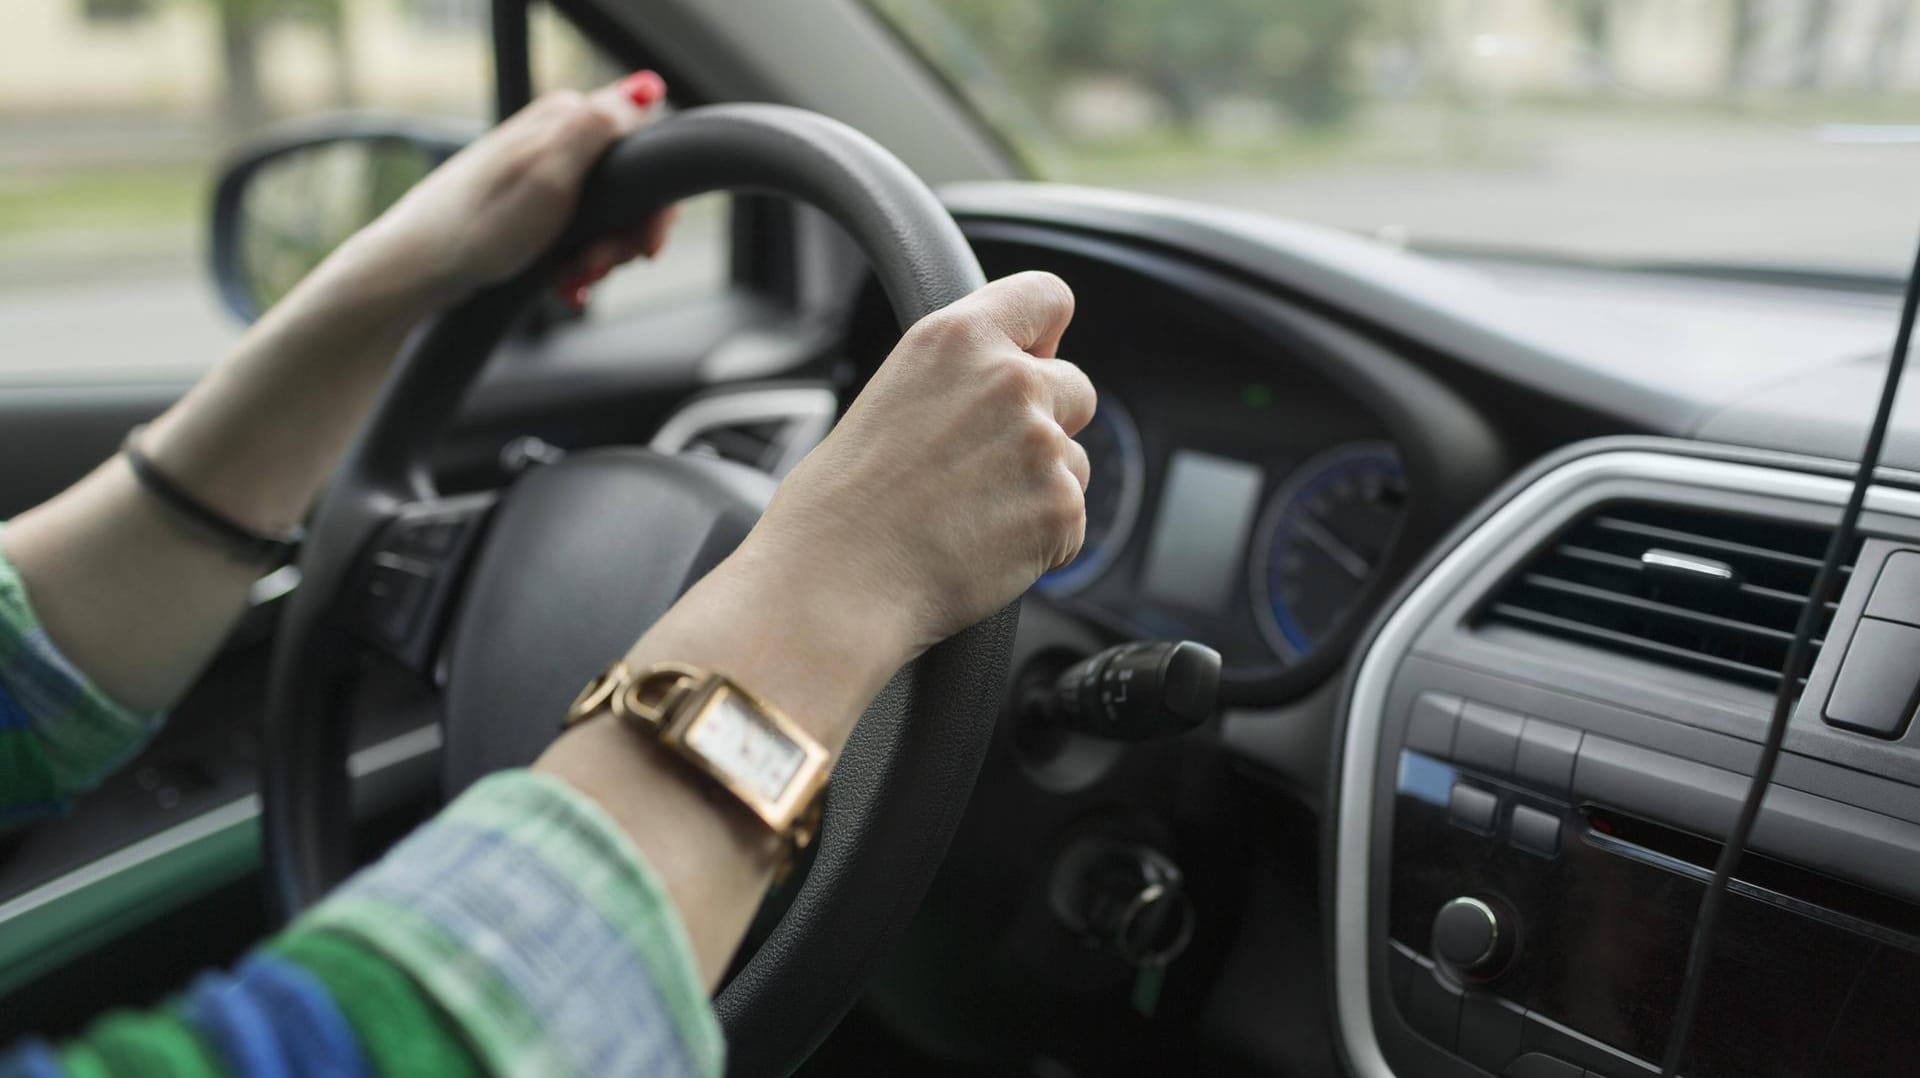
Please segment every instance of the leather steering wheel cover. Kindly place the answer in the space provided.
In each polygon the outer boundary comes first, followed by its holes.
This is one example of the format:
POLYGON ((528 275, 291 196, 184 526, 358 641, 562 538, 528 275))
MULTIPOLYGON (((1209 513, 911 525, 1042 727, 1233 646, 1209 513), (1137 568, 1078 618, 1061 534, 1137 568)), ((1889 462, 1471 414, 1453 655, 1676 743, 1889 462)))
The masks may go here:
MULTIPOLYGON (((810 203, 837 221, 865 251, 903 326, 962 297, 985 282, 977 261, 951 216, 922 182, 877 143, 835 120, 780 105, 725 105, 689 110, 624 139, 594 168, 566 236, 528 270, 461 303, 420 330, 401 357, 372 416, 316 511, 300 564, 303 580, 278 635, 263 730, 262 794, 268 882, 279 912, 293 917, 343 878, 350 865, 346 730, 337 703, 350 683, 356 654, 340 617, 360 554, 395 506, 434 494, 424 462, 485 362, 561 262, 590 238, 636 225, 661 205, 713 190, 772 192, 810 203)), ((715 1001, 730 1044, 730 1071, 742 1075, 786 1074, 799 1066, 852 1005, 871 970, 906 925, 931 882, 961 817, 991 736, 1017 618, 1017 603, 937 646, 894 678, 859 724, 836 769, 818 856, 782 922, 715 1001)))

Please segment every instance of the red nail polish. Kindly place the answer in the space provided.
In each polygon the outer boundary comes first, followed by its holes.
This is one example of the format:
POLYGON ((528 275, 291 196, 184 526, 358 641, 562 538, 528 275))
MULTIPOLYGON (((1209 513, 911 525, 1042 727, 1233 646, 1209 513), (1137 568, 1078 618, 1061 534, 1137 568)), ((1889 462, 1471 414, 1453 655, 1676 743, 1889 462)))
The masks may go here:
POLYGON ((583 310, 587 307, 590 293, 590 285, 582 284, 575 289, 570 298, 570 302, 575 310, 583 310))
POLYGON ((661 101, 666 96, 666 86, 662 77, 652 70, 640 70, 625 77, 619 84, 620 91, 634 104, 642 108, 647 108, 661 101))

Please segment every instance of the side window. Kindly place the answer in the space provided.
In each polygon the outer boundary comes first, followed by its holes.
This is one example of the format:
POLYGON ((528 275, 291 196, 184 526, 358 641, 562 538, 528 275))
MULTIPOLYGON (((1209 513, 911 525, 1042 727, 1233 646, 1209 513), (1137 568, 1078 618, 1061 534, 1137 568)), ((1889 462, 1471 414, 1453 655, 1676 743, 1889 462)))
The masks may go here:
MULTIPOLYGON (((594 318, 617 318, 653 305, 716 292, 728 285, 729 277, 731 197, 722 193, 697 197, 684 204, 669 241, 656 260, 637 261, 615 272, 595 287, 588 314, 594 318)), ((533 9, 529 32, 536 92, 565 87, 588 91, 626 75, 562 16, 543 5, 533 9)), ((672 90, 669 86, 669 101, 662 115, 672 112, 672 90)))
MULTIPOLYGON (((213 178, 226 153, 276 123, 342 110, 404 113, 479 127, 490 118, 493 80, 486 0, 5 0, 5 32, 0 34, 0 385, 191 376, 219 358, 240 330, 218 302, 206 268, 206 214, 213 178)), ((597 290, 595 316, 720 285, 726 279, 726 206, 694 205, 659 263, 617 274, 597 290)), ((535 7, 536 70, 544 85, 592 86, 618 75, 558 14, 535 7)))

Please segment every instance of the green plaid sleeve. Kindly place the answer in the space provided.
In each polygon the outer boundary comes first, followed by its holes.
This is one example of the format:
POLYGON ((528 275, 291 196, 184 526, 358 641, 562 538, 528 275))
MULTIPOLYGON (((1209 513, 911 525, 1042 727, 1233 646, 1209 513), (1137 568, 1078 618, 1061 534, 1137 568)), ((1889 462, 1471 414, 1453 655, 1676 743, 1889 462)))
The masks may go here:
POLYGON ((61 654, 38 621, 18 572, 0 553, 0 824, 14 817, 54 811, 135 755, 159 726, 160 716, 133 713, 107 697, 61 654))
POLYGON ((554 777, 510 770, 485 778, 379 862, 350 881, 296 923, 294 932, 324 932, 357 942, 404 970, 466 1034, 488 1073, 516 1078, 641 1074, 663 1078, 717 1078, 724 1070, 724 1043, 688 938, 664 886, 616 823, 591 799, 554 777))

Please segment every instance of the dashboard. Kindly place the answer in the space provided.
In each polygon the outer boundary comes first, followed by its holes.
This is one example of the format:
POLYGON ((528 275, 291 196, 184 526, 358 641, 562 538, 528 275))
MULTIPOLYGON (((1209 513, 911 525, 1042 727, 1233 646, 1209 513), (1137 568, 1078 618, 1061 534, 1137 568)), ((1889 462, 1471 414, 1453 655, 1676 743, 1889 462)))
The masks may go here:
MULTIPOLYGON (((950 195, 991 276, 1033 266, 1062 274, 1082 301, 1061 353, 1084 366, 1102 392, 1101 415, 1082 437, 1094 466, 1083 557, 1043 579, 1026 603, 1038 634, 1058 617, 1110 640, 1187 637, 1221 650, 1232 690, 1215 740, 1083 751, 1070 768, 1042 768, 1018 731, 989 760, 942 886, 930 900, 941 936, 907 948, 924 963, 961 941, 1004 967, 916 1001, 915 1013, 1002 1000, 991 1019, 1038 1041, 1146 1045, 1089 1002, 1094 985, 1124 997, 1125 973, 1059 947, 1013 895, 1044 883, 1065 836, 1121 833, 1183 865, 1195 883, 1246 887, 1238 906, 1201 911, 1195 939, 1214 991, 1191 1009, 1260 1073, 1625 1078, 1656 1073, 1705 881, 1753 766, 1781 652, 1844 493, 1845 454, 1858 444, 1894 312, 1885 293, 1768 279, 1710 280, 1570 266, 1427 258, 1299 225, 1097 192, 1006 185, 950 195), (1309 800, 1322 822, 1319 891, 1296 848, 1266 884, 1237 877, 1297 827, 1268 802, 1250 825, 1218 759, 1309 800), (1302 1051, 1320 1018, 1335 1032, 1333 1056, 1302 1051), (1060 995, 1086 1003, 1077 1025, 1060 995), (1022 1015, 1059 1015, 1043 1030, 1022 1015)), ((1741 873, 1688 1071, 1703 1075, 1902 1074, 1917 1047, 1908 1022, 1920 933, 1920 728, 1901 703, 1869 710, 1844 690, 1850 664, 1880 678, 1889 663, 1849 657, 1910 633, 1874 581, 1894 565, 1920 566, 1920 473, 1892 471, 1875 495, 1854 568, 1790 727, 1783 761, 1741 873)), ((1920 416, 1907 405, 1890 449, 1897 467, 1920 465, 1920 416)), ((869 309, 871 340, 892 329, 869 309)))

